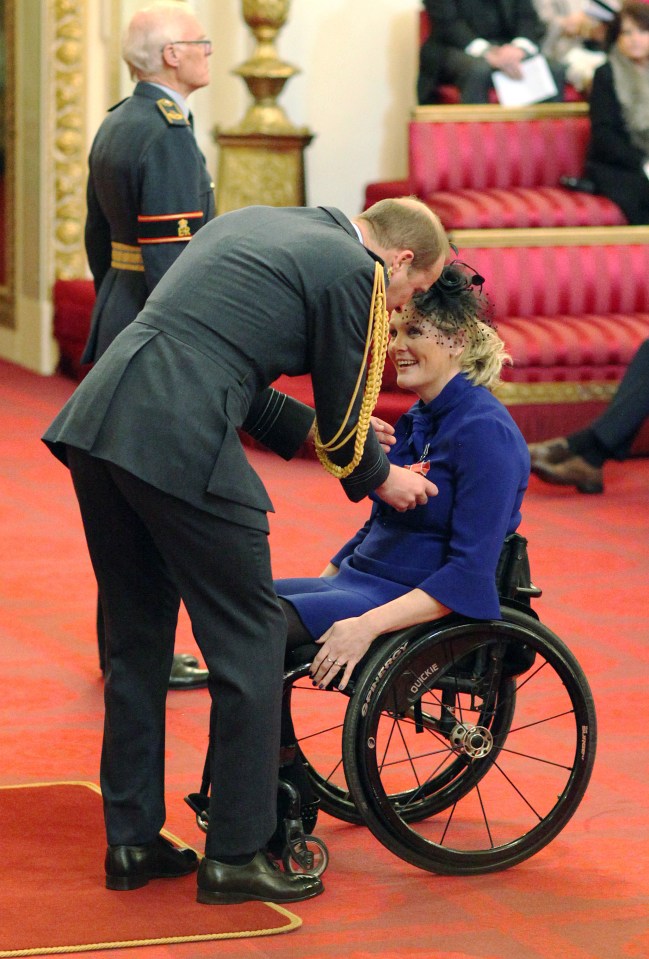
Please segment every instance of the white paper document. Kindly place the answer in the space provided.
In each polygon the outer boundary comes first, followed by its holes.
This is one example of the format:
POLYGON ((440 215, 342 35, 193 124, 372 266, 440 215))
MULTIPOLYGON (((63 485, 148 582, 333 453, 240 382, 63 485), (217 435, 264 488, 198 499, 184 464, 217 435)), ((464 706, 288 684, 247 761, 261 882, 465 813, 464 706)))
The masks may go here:
POLYGON ((546 60, 542 55, 538 54, 520 62, 520 66, 523 73, 522 79, 512 79, 501 71, 495 71, 492 75, 493 83, 500 103, 505 106, 522 106, 542 101, 557 95, 557 88, 546 60))

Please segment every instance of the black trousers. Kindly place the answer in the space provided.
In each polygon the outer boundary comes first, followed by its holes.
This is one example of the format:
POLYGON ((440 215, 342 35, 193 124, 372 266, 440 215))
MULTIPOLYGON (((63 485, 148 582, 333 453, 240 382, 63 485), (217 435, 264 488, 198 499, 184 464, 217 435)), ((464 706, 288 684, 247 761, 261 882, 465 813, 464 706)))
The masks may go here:
MULTIPOLYGON (((461 103, 487 103, 492 85, 493 69, 483 57, 474 57, 457 48, 438 45, 437 50, 439 58, 437 77, 439 83, 451 83, 460 87, 461 103)), ((562 102, 564 98, 565 76, 565 67, 557 62, 548 60, 548 66, 557 87, 557 94, 545 102, 562 102)))
POLYGON ((568 443, 571 450, 584 458, 594 466, 601 466, 608 459, 615 459, 621 461, 627 458, 634 440, 644 422, 649 415, 649 338, 641 344, 628 367, 615 395, 606 410, 584 430, 568 436, 568 443))
MULTIPOLYGON (((69 447, 69 463, 100 593, 106 628, 105 721, 101 766, 101 779, 108 843, 137 844, 153 841, 165 822, 164 780, 165 706, 180 595, 187 609, 195 637, 210 673, 212 743, 210 749, 212 792, 205 852, 210 858, 253 851, 263 846, 275 829, 283 662, 287 625, 273 588, 267 535, 211 515, 153 487, 120 468, 69 447)), ((197 754, 197 780, 203 761, 197 754)))

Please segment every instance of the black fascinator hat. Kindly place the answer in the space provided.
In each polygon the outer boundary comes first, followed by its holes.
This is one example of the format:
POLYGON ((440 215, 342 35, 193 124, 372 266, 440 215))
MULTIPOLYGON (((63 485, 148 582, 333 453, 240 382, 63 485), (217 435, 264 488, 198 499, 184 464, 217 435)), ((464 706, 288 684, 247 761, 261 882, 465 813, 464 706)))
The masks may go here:
POLYGON ((494 325, 489 315, 490 307, 488 299, 482 291, 485 279, 466 263, 456 259, 444 267, 438 279, 426 292, 414 295, 412 302, 418 312, 430 319, 436 327, 447 332, 454 332, 473 326, 479 321, 490 326, 494 325))

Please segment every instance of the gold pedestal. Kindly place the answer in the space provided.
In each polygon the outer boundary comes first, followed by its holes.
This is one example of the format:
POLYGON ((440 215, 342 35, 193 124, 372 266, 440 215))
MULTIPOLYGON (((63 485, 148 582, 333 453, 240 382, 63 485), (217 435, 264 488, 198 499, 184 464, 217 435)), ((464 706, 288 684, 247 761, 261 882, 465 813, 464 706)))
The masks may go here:
POLYGON ((251 205, 290 206, 302 206, 306 204, 305 185, 304 151, 313 138, 311 134, 291 134, 229 133, 224 132, 215 136, 219 147, 219 169, 216 204, 219 214, 251 205))
POLYGON ((303 153, 314 137, 307 128, 294 126, 276 100, 287 81, 300 70, 279 59, 274 44, 275 37, 286 21, 291 0, 242 0, 243 18, 256 38, 256 47, 252 56, 233 72, 245 81, 253 100, 241 122, 228 130, 216 130, 214 135, 219 148, 219 163, 216 204, 218 214, 252 205, 301 206, 306 205, 304 162, 303 153))

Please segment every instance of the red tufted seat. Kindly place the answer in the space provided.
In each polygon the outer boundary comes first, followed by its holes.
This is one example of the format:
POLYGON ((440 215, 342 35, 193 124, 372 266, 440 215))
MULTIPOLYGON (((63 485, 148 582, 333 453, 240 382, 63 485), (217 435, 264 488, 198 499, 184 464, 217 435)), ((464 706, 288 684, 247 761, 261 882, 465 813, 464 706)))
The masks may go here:
POLYGON ((409 126, 409 183, 411 191, 435 209, 448 230, 469 229, 621 225, 626 222, 621 210, 605 197, 570 190, 560 185, 561 176, 582 176, 591 123, 579 104, 572 108, 563 105, 541 106, 525 110, 486 107, 422 108, 409 126))
POLYGON ((435 191, 425 197, 427 203, 436 212, 447 229, 498 229, 535 227, 569 227, 591 225, 619 225, 626 222, 619 208, 605 197, 570 191, 560 187, 541 186, 533 188, 527 187, 491 188, 480 190, 467 188, 454 191, 435 191))

